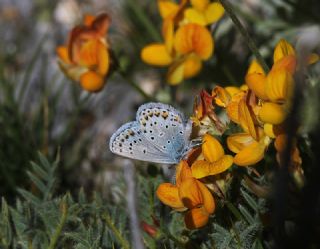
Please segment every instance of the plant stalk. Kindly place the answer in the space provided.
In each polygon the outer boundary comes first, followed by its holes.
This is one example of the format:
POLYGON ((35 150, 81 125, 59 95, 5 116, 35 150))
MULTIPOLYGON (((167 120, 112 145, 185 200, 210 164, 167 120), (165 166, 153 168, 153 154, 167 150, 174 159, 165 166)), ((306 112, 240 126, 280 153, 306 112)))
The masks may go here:
POLYGON ((269 68, 267 64, 261 55, 253 39, 252 39, 247 31, 241 23, 237 16, 236 16, 231 4, 226 0, 219 0, 222 5, 234 24, 237 30, 240 32, 249 48, 255 56, 258 62, 263 68, 266 73, 269 72, 269 68))

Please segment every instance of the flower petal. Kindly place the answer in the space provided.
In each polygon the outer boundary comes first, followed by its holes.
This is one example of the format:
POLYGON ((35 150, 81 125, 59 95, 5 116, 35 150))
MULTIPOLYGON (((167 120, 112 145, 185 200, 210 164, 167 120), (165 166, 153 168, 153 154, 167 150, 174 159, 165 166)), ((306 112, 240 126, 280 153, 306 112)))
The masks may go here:
POLYGON ((56 52, 59 58, 60 59, 64 62, 69 64, 70 63, 71 63, 68 55, 68 51, 67 47, 63 46, 59 46, 58 48, 57 46, 56 52))
POLYGON ((224 155, 221 159, 215 162, 211 163, 209 163, 203 160, 199 160, 194 162, 191 168, 192 170, 192 175, 197 179, 205 177, 210 175, 214 175, 219 174, 225 171, 229 168, 230 168, 233 162, 233 157, 229 155, 224 155))
POLYGON ((230 150, 235 153, 238 153, 243 149, 251 144, 255 141, 248 133, 237 133, 239 134, 234 134, 229 136, 227 139, 227 145, 230 150))
POLYGON ((183 59, 182 61, 178 61, 174 63, 169 67, 167 75, 167 82, 172 85, 176 85, 180 83, 181 83, 184 78, 184 63, 183 59))
POLYGON ((291 74, 293 74, 295 71, 297 62, 297 58, 293 55, 289 55, 287 56, 286 56, 274 63, 270 72, 275 72, 279 70, 285 70, 291 74))
POLYGON ((111 21, 110 17, 105 13, 101 13, 103 14, 98 15, 93 21, 91 25, 92 28, 96 31, 97 35, 98 35, 104 38, 105 35, 108 31, 111 21))
POLYGON ((97 45, 97 50, 98 70, 97 68, 98 73, 104 76, 107 75, 108 72, 110 67, 110 60, 109 53, 106 47, 103 43, 99 42, 98 47, 97 45))
POLYGON ((266 147, 263 142, 258 142, 254 140, 250 145, 242 149, 234 158, 234 163, 240 166, 249 166, 255 164, 263 159, 266 147))
POLYGON ((168 18, 163 21, 162 30, 162 34, 164 38, 165 44, 167 51, 167 53, 171 55, 172 53, 173 48, 174 30, 174 24, 173 20, 168 18))
POLYGON ((206 60, 210 58, 213 52, 214 47, 214 43, 211 35, 209 31, 204 27, 200 25, 192 23, 190 23, 180 27, 177 31, 174 38, 174 46, 177 52, 183 55, 194 52, 198 55, 201 59, 206 60))
POLYGON ((265 100, 268 98, 265 92, 265 88, 266 78, 264 75, 265 74, 257 73, 253 73, 251 74, 247 74, 245 78, 245 81, 248 87, 253 91, 255 95, 261 99, 265 100))
POLYGON ((172 61, 171 55, 169 54, 165 45, 160 43, 153 43, 143 48, 141 52, 141 59, 146 63, 157 66, 165 66, 169 65, 172 61))
POLYGON ((251 63, 248 69, 247 74, 247 75, 250 74, 256 73, 260 74, 265 75, 265 73, 262 67, 257 61, 257 60, 254 59, 251 63))
POLYGON ((209 4, 209 5, 205 10, 205 17, 206 15, 207 24, 211 24, 216 22, 221 19, 221 18, 224 14, 224 10, 223 6, 219 3, 217 2, 216 2, 209 4))
POLYGON ((209 0, 190 0, 191 5, 196 9, 200 11, 204 11, 206 9, 210 2, 209 0))
POLYGON ((93 39, 91 40, 86 41, 88 42, 83 43, 80 49, 79 54, 79 59, 78 63, 81 65, 89 68, 90 67, 98 65, 98 53, 97 55, 99 43, 97 40, 93 39))
POLYGON ((197 181, 195 178, 188 178, 181 182, 180 186, 178 191, 180 199, 186 208, 191 209, 203 204, 204 199, 203 198, 201 190, 198 186, 197 181))
POLYGON ((86 14, 83 19, 83 24, 88 27, 91 26, 95 18, 95 17, 94 15, 86 14))
POLYGON ((277 44, 274 50, 274 54, 273 59, 274 57, 274 63, 278 61, 284 57, 290 55, 295 55, 295 51, 291 44, 286 41, 287 40, 281 39, 277 44))
POLYGON ((191 23, 195 23, 204 26, 207 24, 206 19, 206 18, 203 12, 198 10, 194 8, 187 8, 184 12, 184 18, 188 20, 191 23))
POLYGON ((199 207, 188 211, 185 215, 185 223, 187 228, 190 229, 196 229, 202 227, 207 224, 209 218, 209 214, 208 213, 204 207, 199 207))
POLYGON ((224 150, 223 148, 217 139, 212 136, 208 134, 205 134, 203 137, 202 152, 204 157, 206 161, 210 162, 214 162, 219 160, 224 154, 224 150))
POLYGON ((199 73, 202 67, 202 63, 200 58, 196 55, 192 54, 188 56, 184 62, 184 75, 183 75, 185 79, 193 77, 199 73))
POLYGON ((225 107, 228 105, 231 100, 231 96, 227 90, 226 89, 219 86, 217 86, 213 89, 212 93, 213 99, 214 97, 215 102, 218 106, 225 107))
POLYGON ((169 0, 158 0, 158 7, 161 17, 164 19, 168 18, 172 18, 176 15, 179 10, 179 5, 174 2, 175 1, 169 0))
POLYGON ((319 61, 319 55, 315 53, 312 53, 308 58, 308 64, 313 64, 319 61))
POLYGON ((258 136, 254 122, 254 117, 255 117, 253 112, 249 107, 245 98, 244 98, 240 100, 239 105, 239 119, 241 127, 247 132, 255 139, 259 138, 258 137, 258 136))
POLYGON ((291 94, 293 90, 293 78, 291 74, 285 70, 278 70, 276 71, 272 71, 268 74, 265 88, 266 94, 271 101, 282 101, 287 99, 291 94))
POLYGON ((192 174, 191 169, 188 164, 185 160, 181 160, 176 169, 176 186, 179 187, 182 181, 183 181, 189 178, 192 178, 192 174))
POLYGON ((213 197, 211 193, 205 185, 201 182, 197 180, 196 181, 199 189, 200 189, 202 196, 203 201, 203 205, 206 210, 209 214, 212 214, 215 210, 215 202, 213 197))
POLYGON ((80 79, 80 83, 83 89, 84 89, 90 92, 97 92, 101 90, 103 88, 104 84, 104 78, 100 75, 95 72, 91 71, 89 71, 81 75, 80 79))
POLYGON ((284 105, 268 102, 267 102, 263 104, 259 112, 259 118, 262 122, 267 123, 273 124, 275 125, 280 124, 285 120, 286 116, 286 112, 283 106, 284 105))
POLYGON ((229 118, 234 122, 238 124, 239 124, 239 104, 240 100, 244 97, 245 93, 245 92, 242 91, 232 96, 230 103, 227 105, 226 110, 229 118))
POLYGON ((179 196, 178 191, 178 187, 177 187, 170 183, 161 183, 157 189, 156 193, 161 202, 165 203, 164 204, 176 209, 180 209, 184 208, 184 206, 179 196))

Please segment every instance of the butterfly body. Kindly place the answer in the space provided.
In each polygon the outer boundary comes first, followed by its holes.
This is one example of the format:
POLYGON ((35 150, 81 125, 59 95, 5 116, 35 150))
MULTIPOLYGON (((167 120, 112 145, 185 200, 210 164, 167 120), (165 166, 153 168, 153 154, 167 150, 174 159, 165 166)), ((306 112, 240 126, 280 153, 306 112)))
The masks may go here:
POLYGON ((191 122, 186 120, 183 114, 174 108, 168 105, 160 103, 148 103, 139 107, 136 116, 136 121, 127 123, 120 127, 111 137, 109 145, 111 151, 116 154, 130 158, 139 160, 165 164, 173 164, 178 163, 190 148, 190 144, 191 122))

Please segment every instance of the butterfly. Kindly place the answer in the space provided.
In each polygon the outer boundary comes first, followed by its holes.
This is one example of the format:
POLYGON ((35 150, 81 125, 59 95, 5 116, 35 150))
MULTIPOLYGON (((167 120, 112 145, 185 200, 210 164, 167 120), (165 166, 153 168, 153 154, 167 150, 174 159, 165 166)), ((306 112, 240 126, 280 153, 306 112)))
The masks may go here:
POLYGON ((182 113, 169 105, 161 103, 148 103, 140 106, 137 111, 135 121, 129 122, 121 126, 112 136, 109 143, 110 151, 121 156, 138 160, 166 164, 176 164, 184 157, 191 147, 190 137, 192 129, 192 123, 190 120, 186 120, 182 113))

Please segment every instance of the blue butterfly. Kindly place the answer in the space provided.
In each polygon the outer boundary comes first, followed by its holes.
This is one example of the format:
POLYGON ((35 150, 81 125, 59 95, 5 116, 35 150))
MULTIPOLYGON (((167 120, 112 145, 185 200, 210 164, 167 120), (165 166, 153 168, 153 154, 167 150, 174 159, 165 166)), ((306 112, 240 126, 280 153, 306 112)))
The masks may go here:
POLYGON ((109 143, 110 150, 114 153, 126 157, 143 161, 166 164, 177 164, 193 146, 191 144, 190 137, 192 129, 192 123, 190 120, 186 120, 181 112, 172 107, 172 106, 160 103, 148 103, 140 106, 136 114, 136 120, 125 124, 118 129, 112 136, 109 143))

